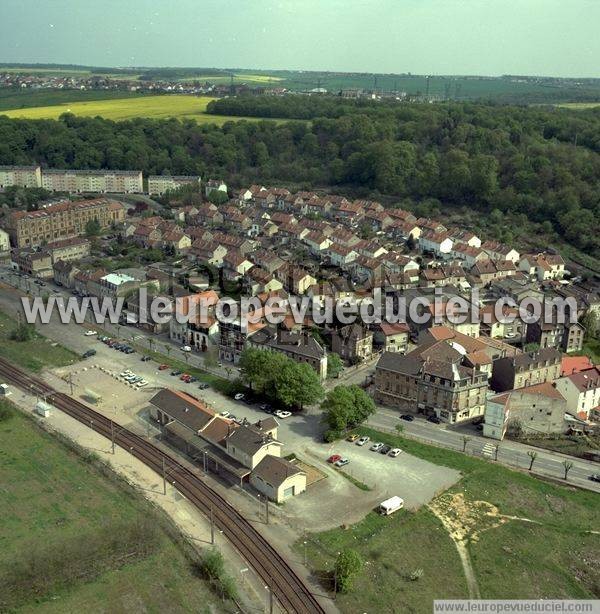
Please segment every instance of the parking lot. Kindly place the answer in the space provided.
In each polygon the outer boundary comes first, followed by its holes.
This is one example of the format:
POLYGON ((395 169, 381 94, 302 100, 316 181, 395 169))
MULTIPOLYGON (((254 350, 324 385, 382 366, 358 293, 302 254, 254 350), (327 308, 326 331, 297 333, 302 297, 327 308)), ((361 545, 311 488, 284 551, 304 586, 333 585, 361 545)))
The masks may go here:
MULTIPOLYGON (((344 441, 328 444, 323 442, 322 414, 318 408, 310 408, 301 413, 278 419, 279 425, 278 438, 283 444, 282 455, 295 454, 299 460, 313 466, 327 477, 311 484, 305 493, 285 503, 281 511, 292 527, 300 521, 306 530, 317 530, 359 520, 383 500, 394 495, 402 497, 407 508, 414 509, 426 503, 438 493, 455 483, 460 476, 457 472, 402 453, 396 459, 369 450, 371 443, 363 447, 344 441), (328 456, 338 453, 351 461, 340 471, 327 462, 328 456), (367 489, 360 488, 350 478, 362 483, 367 489)), ((244 419, 254 422, 269 415, 260 409, 261 400, 254 403, 228 398, 212 388, 200 389, 200 382, 186 383, 177 375, 171 375, 172 369, 159 370, 159 363, 153 360, 144 362, 140 353, 127 354, 111 348, 94 337, 85 337, 85 329, 79 328, 77 343, 80 347, 93 348, 97 353, 73 368, 74 395, 81 397, 88 391, 93 391, 99 398, 98 408, 108 415, 113 414, 121 421, 128 419, 128 424, 137 424, 139 429, 147 428, 146 411, 149 399, 160 388, 169 387, 181 390, 203 400, 217 412, 228 412, 239 420, 244 419), (128 369, 148 382, 144 388, 137 389, 123 382, 117 375, 128 369)), ((62 378, 68 378, 68 369, 63 369, 62 378)))

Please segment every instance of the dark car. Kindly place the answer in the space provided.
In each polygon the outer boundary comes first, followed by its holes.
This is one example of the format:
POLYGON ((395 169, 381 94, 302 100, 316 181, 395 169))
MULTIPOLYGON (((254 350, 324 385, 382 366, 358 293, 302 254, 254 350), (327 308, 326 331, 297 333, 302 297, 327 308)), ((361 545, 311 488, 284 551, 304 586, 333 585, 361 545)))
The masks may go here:
POLYGON ((388 445, 384 445, 379 451, 380 454, 386 455, 390 452, 392 448, 388 445))
POLYGON ((171 376, 180 376, 183 372, 179 370, 176 369, 176 370, 171 371, 171 376))
POLYGON ((201 383, 198 387, 199 389, 204 390, 205 390, 209 388, 209 384, 205 383, 201 383))
POLYGON ((131 354, 135 352, 134 348, 128 347, 124 350, 126 354, 131 354))
POLYGON ((145 355, 141 357, 141 360, 144 362, 150 361, 152 357, 145 355))
POLYGON ((439 419, 436 415, 432 415, 427 418, 427 420, 430 422, 436 424, 440 424, 441 422, 440 417, 439 419))
POLYGON ((96 350, 92 349, 90 349, 83 353, 83 358, 88 358, 92 356, 96 355, 96 350))
POLYGON ((414 416, 413 416, 409 414, 404 414, 400 416, 400 419, 411 422, 414 420, 414 416))
POLYGON ((589 477, 590 480, 595 482, 599 482, 600 484, 600 474, 591 474, 589 477))

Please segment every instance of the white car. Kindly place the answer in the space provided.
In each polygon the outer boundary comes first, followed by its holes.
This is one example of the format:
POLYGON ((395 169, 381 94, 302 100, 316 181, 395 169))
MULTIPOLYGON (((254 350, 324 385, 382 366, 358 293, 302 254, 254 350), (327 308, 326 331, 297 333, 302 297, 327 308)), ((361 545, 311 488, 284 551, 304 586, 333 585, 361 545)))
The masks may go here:
POLYGON ((223 411, 219 414, 224 418, 226 418, 230 416, 232 414, 228 411, 223 411))
POLYGON ((149 383, 146 380, 142 379, 141 381, 137 382, 136 387, 140 388, 145 386, 149 383))
POLYGON ((370 437, 366 436, 361 436, 356 442, 355 441, 356 445, 361 446, 365 445, 370 439, 370 437))
POLYGON ((394 458, 398 456, 402 453, 402 450, 398 448, 394 448, 387 454, 391 457, 395 457, 394 458))
POLYGON ((191 352, 192 350, 191 346, 185 345, 180 348, 182 352, 191 352))
POLYGON ((379 442, 375 443, 370 447, 371 452, 372 451, 377 452, 385 445, 383 443, 379 442))
POLYGON ((275 416, 280 418, 283 419, 290 417, 292 415, 291 412, 283 410, 278 410, 274 412, 274 414, 275 416))
POLYGON ((87 330, 84 334, 84 336, 93 336, 97 335, 97 332, 93 330, 87 330))
POLYGON ((119 377, 124 378, 132 376, 134 374, 129 370, 125 370, 119 374, 119 377))
POLYGON ((244 394, 242 393, 239 393, 235 394, 234 398, 236 401, 240 401, 244 399, 244 394))

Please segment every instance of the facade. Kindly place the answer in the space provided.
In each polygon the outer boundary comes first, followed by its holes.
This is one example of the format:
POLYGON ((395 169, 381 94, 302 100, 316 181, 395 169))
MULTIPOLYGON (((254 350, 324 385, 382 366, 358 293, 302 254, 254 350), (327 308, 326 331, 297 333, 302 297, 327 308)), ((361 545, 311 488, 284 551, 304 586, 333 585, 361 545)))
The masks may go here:
POLYGON ((95 199, 78 201, 64 201, 33 211, 22 211, 14 212, 9 218, 9 231, 14 243, 18 247, 34 247, 64 239, 68 239, 85 235, 86 226, 90 221, 97 220, 102 229, 123 221, 125 217, 124 207, 119 203, 108 199, 95 199))
POLYGON ((408 346, 410 329, 406 324, 402 323, 391 324, 383 321, 375 331, 374 338, 376 345, 386 352, 398 352, 403 354, 407 352, 408 346))
POLYGON ((32 276, 48 279, 53 277, 52 258, 48 252, 44 251, 36 251, 28 249, 16 249, 12 251, 11 258, 13 268, 23 272, 32 276))
POLYGON ((0 253, 2 253, 10 251, 10 239, 9 234, 5 231, 1 229, 0 230, 0 253))
POLYGON ((483 428, 483 436, 499 440, 503 439, 506 434, 533 435, 546 435, 554 433, 562 433, 566 431, 565 413, 567 409, 567 403, 559 391, 551 384, 549 382, 506 392, 486 399, 485 420, 483 428))
POLYGON ((373 333, 358 324, 350 324, 334 332, 332 336, 332 351, 340 356, 340 358, 346 362, 354 364, 371 358, 373 347, 373 333))
POLYGON ((556 348, 568 353, 576 351, 581 351, 583 345, 585 330, 582 325, 576 322, 572 323, 567 322, 563 323, 544 322, 540 320, 528 325, 526 339, 528 343, 538 343, 541 348, 552 347, 556 348))
POLYGON ((141 171, 117 170, 71 170, 45 169, 42 174, 42 187, 50 191, 55 191, 73 193, 82 193, 86 192, 97 193, 143 193, 143 180, 141 171))
POLYGON ((566 400, 566 409, 568 413, 582 420, 588 420, 593 417, 595 412, 600 412, 600 367, 594 365, 593 367, 561 377, 555 383, 556 388, 566 400))
POLYGON ((90 255, 91 244, 89 240, 84 238, 74 238, 53 242, 45 245, 43 250, 51 254, 53 264, 59 260, 66 262, 79 260, 90 255))
POLYGON ((278 503, 282 502, 289 498, 299 494, 306 490, 306 474, 291 462, 285 459, 270 455, 266 455, 250 474, 250 483, 260 492, 269 498, 269 499, 278 503))
POLYGON ((193 185, 200 188, 201 178, 198 176, 190 176, 152 175, 148 177, 148 193, 151 195, 162 195, 169 191, 174 190, 187 185, 193 185))
POLYGON ((404 410, 436 416, 445 422, 452 424, 476 418, 484 414, 488 376, 485 371, 466 365, 462 353, 443 342, 430 345, 425 353, 421 347, 406 355, 395 352, 385 352, 381 357, 376 368, 374 380, 376 402, 404 410))
POLYGON ((14 186, 31 188, 42 187, 42 178, 40 166, 0 166, 0 188, 4 188, 14 186))
POLYGON ((561 366, 561 352, 554 348, 544 348, 539 350, 502 358, 494 361, 491 382, 491 388, 497 392, 501 392, 530 386, 547 382, 552 382, 560 376, 561 366))
POLYGON ((265 428, 261 428, 260 422, 255 425, 239 425, 225 440, 227 453, 233 458, 249 469, 254 470, 267 455, 281 457, 281 451, 282 443, 275 439, 274 432, 268 423, 265 428))
POLYGON ((269 328, 265 327, 248 338, 248 346, 277 352, 281 353, 298 362, 304 362, 310 365, 317 373, 322 381, 326 379, 327 375, 327 355, 325 349, 316 341, 312 335, 297 333, 290 333, 282 331, 276 331, 269 328))

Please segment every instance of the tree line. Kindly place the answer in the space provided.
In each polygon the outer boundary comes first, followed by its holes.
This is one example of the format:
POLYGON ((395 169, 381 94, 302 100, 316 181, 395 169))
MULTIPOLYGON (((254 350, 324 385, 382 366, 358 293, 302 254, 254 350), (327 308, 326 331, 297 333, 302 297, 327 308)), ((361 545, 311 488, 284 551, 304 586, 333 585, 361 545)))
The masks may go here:
POLYGON ((13 120, 0 116, 0 164, 27 164, 35 162, 54 168, 110 168, 140 169, 149 174, 199 174, 206 178, 223 177, 233 188, 257 182, 309 189, 318 186, 329 186, 339 193, 349 191, 372 198, 387 197, 410 209, 429 202, 440 211, 446 206, 466 206, 485 215, 495 210, 507 215, 523 214, 530 220, 562 235, 568 242, 594 256, 600 256, 600 240, 594 230, 600 215, 600 109, 577 111, 558 109, 499 106, 473 103, 402 104, 350 101, 334 97, 260 97, 227 98, 211 103, 211 112, 292 118, 283 124, 270 121, 232 121, 219 126, 188 121, 139 119, 121 122, 64 115, 58 120, 13 120))

